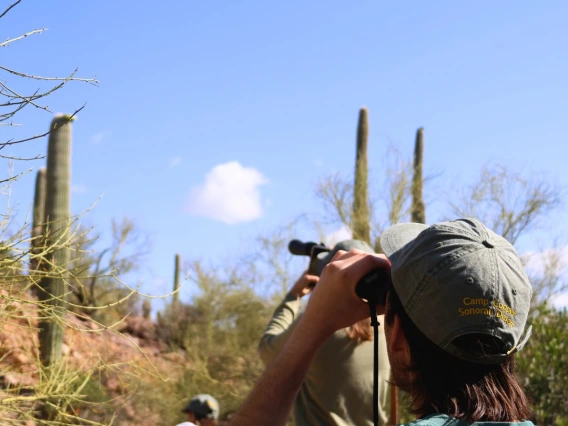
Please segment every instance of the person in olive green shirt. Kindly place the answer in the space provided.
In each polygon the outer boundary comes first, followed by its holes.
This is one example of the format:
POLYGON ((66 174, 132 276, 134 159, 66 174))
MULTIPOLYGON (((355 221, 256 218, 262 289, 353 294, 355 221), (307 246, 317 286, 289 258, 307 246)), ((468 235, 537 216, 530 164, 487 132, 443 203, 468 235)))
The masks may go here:
MULTIPOLYGON (((297 395, 293 410, 294 423, 298 426, 373 426, 372 412, 367 409, 372 406, 373 378, 373 332, 368 318, 351 327, 339 330, 329 337, 320 349, 311 363, 304 381, 297 395)), ((320 277, 304 274, 295 284, 275 311, 263 335, 259 345, 259 353, 264 363, 268 366, 281 350, 301 317, 300 308, 300 298, 308 294, 320 277)), ((383 327, 379 329, 379 416, 383 425, 386 421, 386 412, 385 407, 390 370, 383 327)), ((378 320, 382 324, 382 316, 378 320)))
POLYGON ((514 371, 515 353, 523 348, 531 334, 531 327, 527 325, 532 289, 517 252, 509 242, 475 219, 467 218, 427 226, 414 223, 396 224, 381 234, 381 246, 385 255, 375 255, 355 250, 338 252, 323 271, 300 320, 284 346, 237 413, 230 426, 283 426, 297 394, 319 349, 335 331, 369 317, 367 306, 357 296, 355 289, 359 280, 371 271, 378 268, 390 270, 393 287, 389 292, 385 306, 377 306, 378 314, 384 313, 387 348, 395 383, 409 393, 410 409, 418 418, 408 426, 532 426, 530 408, 527 397, 514 371))

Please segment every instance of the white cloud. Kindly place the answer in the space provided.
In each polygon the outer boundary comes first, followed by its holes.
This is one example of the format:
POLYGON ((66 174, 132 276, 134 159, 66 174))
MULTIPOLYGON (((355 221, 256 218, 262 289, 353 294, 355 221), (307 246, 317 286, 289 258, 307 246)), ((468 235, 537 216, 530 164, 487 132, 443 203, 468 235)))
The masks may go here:
POLYGON ((555 307, 559 308, 568 307, 568 293, 564 293, 557 295, 552 298, 552 303, 555 307))
POLYGON ((332 247, 339 242, 345 240, 351 239, 353 238, 351 229, 345 225, 336 230, 330 233, 325 236, 325 242, 328 247, 332 247))
MULTIPOLYGON (((557 274, 558 278, 557 284, 559 289, 567 284, 566 279, 566 273, 568 266, 568 246, 560 247, 546 249, 539 252, 532 252, 526 253, 522 256, 527 273, 531 279, 538 279, 547 273, 550 273, 550 267, 557 274)), ((568 293, 560 293, 552 297, 550 301, 553 305, 559 308, 564 307, 568 307, 568 293)))
POLYGON ((206 175, 204 183, 192 188, 187 206, 187 211, 196 215, 203 216, 230 224, 254 220, 260 218, 263 213, 259 187, 267 183, 267 179, 257 169, 244 167, 236 161, 217 165, 206 175))
POLYGON ((524 253, 522 257, 524 261, 524 265, 529 275, 541 276, 544 273, 546 265, 550 263, 552 259, 557 260, 559 269, 565 268, 568 264, 568 246, 563 246, 565 247, 552 248, 537 252, 532 252, 524 253))
POLYGON ((74 193, 86 193, 87 191, 87 189, 85 185, 80 184, 76 184, 71 186, 71 192, 74 193))
POLYGON ((177 166, 181 163, 182 159, 180 156, 176 156, 176 157, 171 158, 169 164, 170 168, 173 168, 177 166))
POLYGON ((107 135, 103 132, 97 132, 99 133, 95 133, 92 137, 91 135, 91 142, 93 145, 97 145, 101 143, 105 137, 107 135))

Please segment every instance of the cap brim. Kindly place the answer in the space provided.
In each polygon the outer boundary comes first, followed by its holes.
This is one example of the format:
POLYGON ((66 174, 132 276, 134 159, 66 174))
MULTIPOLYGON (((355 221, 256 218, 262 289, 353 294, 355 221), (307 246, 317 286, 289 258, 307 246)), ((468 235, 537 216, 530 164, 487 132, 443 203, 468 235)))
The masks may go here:
POLYGON ((429 227, 428 225, 417 223, 400 223, 392 226, 383 232, 380 238, 381 247, 385 255, 389 257, 414 239, 423 231, 429 227))

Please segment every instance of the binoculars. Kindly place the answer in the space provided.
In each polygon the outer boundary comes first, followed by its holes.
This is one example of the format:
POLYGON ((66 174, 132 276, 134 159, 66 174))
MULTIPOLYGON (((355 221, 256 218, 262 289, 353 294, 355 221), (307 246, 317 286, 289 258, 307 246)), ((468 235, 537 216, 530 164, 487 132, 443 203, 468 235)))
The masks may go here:
MULTIPOLYGON (((305 242, 295 239, 289 242, 288 249, 292 255, 308 256, 310 260, 307 274, 320 276, 325 265, 330 262, 333 256, 338 250, 347 248, 350 246, 364 243, 354 240, 343 241, 336 244, 332 250, 323 243, 305 242)), ((378 268, 369 272, 360 279, 356 286, 355 290, 358 297, 367 302, 372 304, 384 306, 386 303, 386 296, 392 287, 392 283, 389 271, 383 268, 378 268)))

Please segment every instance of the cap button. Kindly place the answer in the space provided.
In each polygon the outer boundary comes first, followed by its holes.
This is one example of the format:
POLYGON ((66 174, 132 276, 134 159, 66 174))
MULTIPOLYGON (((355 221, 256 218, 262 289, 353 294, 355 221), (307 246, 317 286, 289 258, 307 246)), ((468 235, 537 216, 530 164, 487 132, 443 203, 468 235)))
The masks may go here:
POLYGON ((495 244, 491 238, 486 238, 482 243, 485 247, 490 248, 494 248, 495 246, 495 244))

